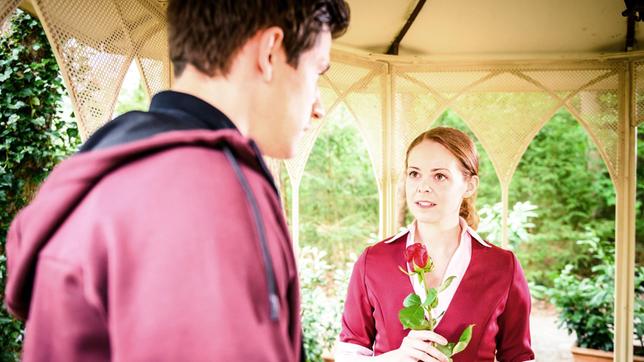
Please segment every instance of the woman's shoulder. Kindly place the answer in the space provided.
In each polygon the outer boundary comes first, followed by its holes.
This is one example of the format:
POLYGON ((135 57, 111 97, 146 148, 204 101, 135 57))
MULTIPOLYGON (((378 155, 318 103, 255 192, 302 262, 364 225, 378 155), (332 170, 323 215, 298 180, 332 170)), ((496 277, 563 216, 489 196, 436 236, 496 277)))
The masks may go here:
POLYGON ((364 251, 366 253, 381 252, 385 252, 400 248, 400 247, 404 248, 405 247, 409 231, 408 229, 401 229, 397 234, 390 236, 367 247, 364 251))
POLYGON ((408 230, 401 230, 400 232, 375 243, 365 248, 359 258, 361 260, 365 263, 380 263, 384 261, 393 259, 397 260, 401 257, 406 245, 408 230))
POLYGON ((510 271, 514 269, 518 261, 515 254, 510 250, 502 248, 489 242, 484 245, 473 241, 472 256, 472 260, 482 262, 491 267, 497 270, 506 270, 510 271))

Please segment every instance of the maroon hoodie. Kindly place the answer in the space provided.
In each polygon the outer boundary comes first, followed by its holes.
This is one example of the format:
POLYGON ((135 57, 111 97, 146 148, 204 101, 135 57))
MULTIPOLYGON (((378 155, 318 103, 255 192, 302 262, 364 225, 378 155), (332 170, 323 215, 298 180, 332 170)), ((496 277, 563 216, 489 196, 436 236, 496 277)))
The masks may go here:
POLYGON ((23 360, 90 361, 110 360, 187 361, 297 361, 300 357, 299 297, 296 267, 291 244, 277 194, 262 172, 253 143, 233 130, 189 130, 165 132, 149 138, 92 152, 81 153, 61 163, 42 186, 33 202, 18 215, 11 226, 7 242, 8 272, 6 303, 12 313, 27 321, 23 360))

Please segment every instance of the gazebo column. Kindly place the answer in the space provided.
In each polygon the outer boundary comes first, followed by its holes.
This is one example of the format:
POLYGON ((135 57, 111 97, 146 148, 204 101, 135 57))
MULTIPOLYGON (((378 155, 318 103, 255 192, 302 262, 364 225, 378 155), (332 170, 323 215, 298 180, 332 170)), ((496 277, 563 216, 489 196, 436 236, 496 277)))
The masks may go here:
POLYGON ((502 230, 501 237, 501 244, 502 248, 507 249, 509 248, 509 229, 508 225, 509 211, 509 182, 503 182, 501 186, 502 188, 502 217, 501 226, 502 230))
POLYGON ((393 77, 391 73, 391 65, 388 65, 385 84, 382 123, 383 121, 382 134, 383 149, 382 162, 382 172, 380 186, 380 217, 379 238, 381 239, 393 235, 396 231, 396 185, 394 165, 394 157, 395 150, 392 135, 394 134, 393 129, 394 112, 393 77))
POLYGON ((300 226, 299 209, 299 182, 297 183, 292 183, 291 194, 291 238, 292 236, 293 249, 296 255, 299 255, 300 248, 299 235, 300 226))
POLYGON ((20 0, 10 0, 6 1, 2 1, 5 3, 0 4, 0 27, 4 24, 5 20, 13 13, 20 2, 20 0))
POLYGON ((633 338, 634 298, 635 228, 636 163, 636 126, 633 115, 634 113, 632 104, 633 94, 633 80, 630 62, 627 69, 620 78, 620 87, 623 91, 620 112, 620 142, 619 157, 621 169, 616 179, 616 225, 615 260, 615 311, 614 360, 619 361, 633 361, 633 338))

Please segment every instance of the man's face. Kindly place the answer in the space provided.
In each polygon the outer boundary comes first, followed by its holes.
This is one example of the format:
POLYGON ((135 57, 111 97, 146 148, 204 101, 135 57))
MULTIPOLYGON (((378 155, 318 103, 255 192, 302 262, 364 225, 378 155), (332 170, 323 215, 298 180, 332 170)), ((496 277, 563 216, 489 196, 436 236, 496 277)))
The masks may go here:
POLYGON ((264 135, 270 139, 260 146, 266 155, 277 158, 289 158, 293 156, 297 142, 309 127, 312 119, 319 119, 325 114, 321 103, 318 82, 319 77, 329 68, 332 37, 329 31, 323 31, 319 35, 314 47, 301 54, 296 69, 286 63, 286 57, 283 51, 276 56, 273 76, 274 80, 271 91, 267 98, 264 110, 268 116, 263 125, 265 129, 264 135))

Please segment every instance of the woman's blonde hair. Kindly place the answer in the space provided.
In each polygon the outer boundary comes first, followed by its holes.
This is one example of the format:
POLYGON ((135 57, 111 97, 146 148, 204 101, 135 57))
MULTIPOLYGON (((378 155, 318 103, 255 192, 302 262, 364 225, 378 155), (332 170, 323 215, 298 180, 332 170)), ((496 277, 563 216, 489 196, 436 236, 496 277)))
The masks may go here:
MULTIPOLYGON (((454 128, 446 127, 436 127, 422 133, 411 142, 406 152, 405 163, 405 171, 408 166, 408 157, 412 149, 422 142, 427 140, 438 143, 444 147, 457 158, 460 164, 464 177, 478 176, 479 168, 479 159, 475 144, 469 136, 463 132, 454 128)), ((479 222, 479 217, 475 207, 475 203, 477 192, 475 191, 472 195, 464 199, 460 208, 459 215, 464 218, 470 227, 477 229, 479 222)), ((402 211, 400 216, 404 215, 402 211)))

